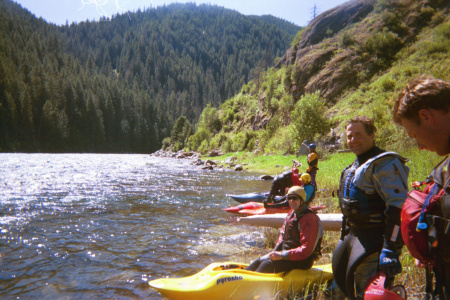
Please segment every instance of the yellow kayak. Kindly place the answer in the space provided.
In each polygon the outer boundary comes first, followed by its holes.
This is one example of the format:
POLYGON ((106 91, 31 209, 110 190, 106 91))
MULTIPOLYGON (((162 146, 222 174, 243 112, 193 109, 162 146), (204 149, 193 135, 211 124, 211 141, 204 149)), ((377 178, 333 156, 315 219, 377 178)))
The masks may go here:
POLYGON ((261 273, 244 270, 247 264, 231 262, 213 263, 209 265, 201 271, 191 276, 180 278, 167 278, 157 279, 149 282, 150 287, 156 290, 163 296, 170 299, 194 299, 199 300, 203 299, 207 300, 216 299, 268 299, 281 298, 301 292, 302 289, 309 288, 310 291, 314 284, 323 284, 329 281, 333 278, 331 264, 314 266, 308 270, 293 270, 286 274, 282 273, 272 274, 261 273))

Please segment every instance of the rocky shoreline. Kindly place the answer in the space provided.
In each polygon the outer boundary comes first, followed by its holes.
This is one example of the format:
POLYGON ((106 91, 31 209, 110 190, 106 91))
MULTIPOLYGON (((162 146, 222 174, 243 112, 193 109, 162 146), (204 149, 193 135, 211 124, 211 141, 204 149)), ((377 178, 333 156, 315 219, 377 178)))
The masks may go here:
MULTIPOLYGON (((229 157, 224 161, 219 162, 211 159, 202 160, 200 153, 194 151, 192 152, 187 152, 183 151, 173 152, 169 150, 159 150, 149 155, 156 157, 162 158, 183 159, 187 159, 192 160, 192 165, 193 165, 204 170, 213 170, 216 168, 226 170, 241 171, 245 171, 244 166, 246 164, 237 164, 234 157, 229 157)), ((209 154, 209 157, 220 156, 224 154, 214 151, 209 154)))

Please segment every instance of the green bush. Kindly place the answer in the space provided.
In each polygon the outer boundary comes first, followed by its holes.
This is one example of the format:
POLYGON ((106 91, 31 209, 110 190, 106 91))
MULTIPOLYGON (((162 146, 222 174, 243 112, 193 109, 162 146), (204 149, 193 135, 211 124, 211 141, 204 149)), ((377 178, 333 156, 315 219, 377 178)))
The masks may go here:
POLYGON ((169 137, 167 137, 163 139, 162 144, 162 150, 165 150, 169 148, 171 144, 171 138, 169 137))
POLYGON ((325 110, 324 101, 320 96, 318 91, 314 94, 306 94, 297 102, 293 111, 291 114, 291 135, 295 148, 299 148, 301 144, 304 140, 313 140, 316 135, 322 135, 328 133, 331 127, 325 116, 325 110))
POLYGON ((386 60, 389 60, 393 58, 395 54, 400 48, 402 44, 401 40, 399 39, 398 35, 384 28, 381 32, 377 32, 372 34, 369 38, 367 38, 363 45, 363 50, 369 54, 386 60))
POLYGON ((303 35, 304 29, 303 27, 300 31, 299 30, 291 43, 291 46, 297 46, 300 41, 303 35))
POLYGON ((279 127, 272 137, 268 142, 265 148, 267 152, 274 153, 294 153, 295 149, 293 141, 291 137, 291 128, 289 127, 279 127))
POLYGON ((204 140, 200 143, 202 144, 199 146, 197 151, 201 153, 202 154, 206 154, 209 150, 209 145, 208 140, 204 140))
POLYGON ((192 134, 192 127, 190 123, 185 116, 180 116, 176 121, 171 132, 171 135, 172 149, 174 152, 178 151, 184 148, 187 144, 188 139, 192 134))
POLYGON ((221 148, 222 152, 227 153, 231 152, 232 150, 232 141, 229 139, 228 139, 223 143, 221 148))
POLYGON ((222 147, 225 142, 229 139, 227 135, 223 132, 222 132, 214 136, 210 142, 210 149, 214 149, 222 147))
POLYGON ((342 48, 349 48, 349 47, 354 45, 358 43, 351 32, 347 30, 341 36, 339 40, 339 47, 342 48))
POLYGON ((221 127, 221 123, 219 119, 218 113, 216 108, 211 106, 212 105, 208 104, 207 105, 203 110, 200 116, 198 126, 200 128, 204 128, 208 130, 212 133, 214 134, 220 131, 221 127))
POLYGON ((244 134, 244 138, 242 140, 241 150, 245 150, 246 149, 249 151, 253 151, 257 137, 257 135, 254 131, 250 130, 246 130, 244 134))
POLYGON ((232 140, 232 144, 231 147, 233 152, 235 151, 239 151, 243 149, 242 147, 244 144, 245 137, 243 132, 241 131, 236 134, 235 135, 232 140))
POLYGON ((220 120, 222 120, 222 124, 225 124, 232 123, 234 119, 234 114, 233 110, 227 110, 223 115, 222 119, 220 120))
POLYGON ((210 131, 204 128, 199 128, 195 134, 189 137, 187 144, 188 148, 192 150, 198 150, 198 148, 202 145, 203 141, 204 141, 208 142, 211 136, 211 135, 210 131))

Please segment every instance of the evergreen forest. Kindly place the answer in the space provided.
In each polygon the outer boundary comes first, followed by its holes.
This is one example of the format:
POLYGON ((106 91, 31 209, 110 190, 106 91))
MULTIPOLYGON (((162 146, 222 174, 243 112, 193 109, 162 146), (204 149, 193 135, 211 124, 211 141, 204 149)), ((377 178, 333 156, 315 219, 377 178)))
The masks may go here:
POLYGON ((212 5, 176 4, 120 14, 94 22, 88 21, 57 26, 35 16, 11 0, 0 0, 0 152, 85 152, 108 153, 151 153, 161 148, 163 139, 171 136, 174 126, 182 121, 184 135, 189 136, 195 132, 196 125, 205 107, 217 107, 238 93, 247 82, 257 78, 284 54, 301 28, 289 22, 270 16, 244 16, 235 11, 212 5))

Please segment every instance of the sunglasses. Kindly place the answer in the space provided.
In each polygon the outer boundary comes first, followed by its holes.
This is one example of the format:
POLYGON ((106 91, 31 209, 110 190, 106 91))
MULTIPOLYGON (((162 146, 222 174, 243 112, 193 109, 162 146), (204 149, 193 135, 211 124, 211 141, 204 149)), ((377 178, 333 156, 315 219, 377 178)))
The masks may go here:
POLYGON ((302 199, 298 196, 294 195, 288 195, 287 198, 287 200, 292 200, 290 201, 299 200, 302 199))

